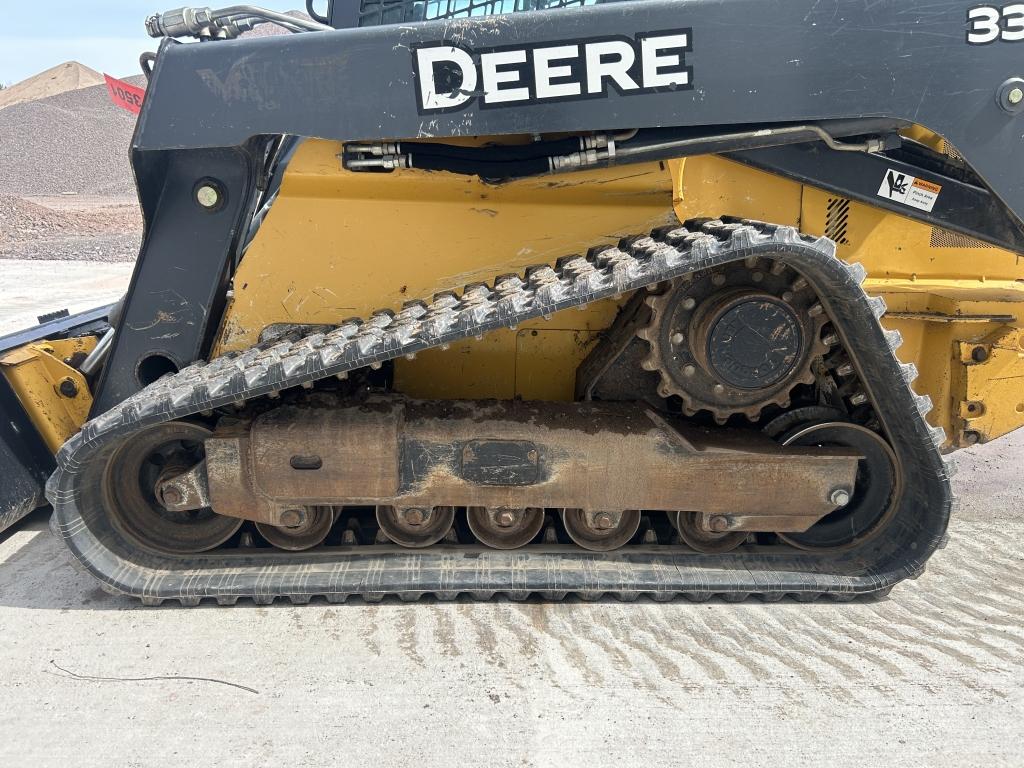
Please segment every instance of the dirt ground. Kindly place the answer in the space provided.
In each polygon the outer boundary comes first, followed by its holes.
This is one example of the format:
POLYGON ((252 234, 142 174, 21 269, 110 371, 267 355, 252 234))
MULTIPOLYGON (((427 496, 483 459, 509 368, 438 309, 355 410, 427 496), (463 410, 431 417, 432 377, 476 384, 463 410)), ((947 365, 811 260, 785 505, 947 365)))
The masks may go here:
POLYGON ((116 301, 126 291, 133 267, 131 263, 99 263, 82 261, 6 259, 0 258, 0 335, 35 326, 38 315, 66 309, 73 313, 116 301))
MULTIPOLYGON (((0 539, 0 766, 318 766, 322 765, 655 766, 985 766, 1024 766, 1024 501, 1024 435, 961 453, 955 485, 963 501, 952 525, 950 545, 933 558, 925 575, 879 602, 802 604, 652 603, 437 602, 217 608, 143 608, 130 600, 109 596, 70 563, 39 512, 0 539)), ((60 284, 97 267, 83 262, 31 262, 0 260, 0 333, 12 316, 73 297, 86 305, 124 290, 129 264, 101 265, 87 291, 61 292, 60 284), (39 270, 57 270, 41 291, 39 270)))

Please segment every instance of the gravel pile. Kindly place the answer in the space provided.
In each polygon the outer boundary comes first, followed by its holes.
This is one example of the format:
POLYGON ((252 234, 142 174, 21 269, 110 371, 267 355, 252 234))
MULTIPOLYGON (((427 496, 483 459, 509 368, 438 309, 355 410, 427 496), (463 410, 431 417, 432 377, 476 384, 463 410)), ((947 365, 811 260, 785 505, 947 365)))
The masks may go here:
POLYGON ((86 208, 75 208, 71 204, 59 210, 7 195, 0 195, 0 259, 10 258, 40 260, 89 260, 113 262, 134 260, 138 254, 142 226, 140 210, 134 203, 113 201, 108 205, 92 205, 86 208))
POLYGON ((47 97, 72 90, 103 84, 105 80, 100 73, 74 61, 67 61, 0 91, 0 109, 19 103, 47 97))
POLYGON ((71 217, 67 214, 8 195, 0 195, 0 242, 33 239, 54 230, 70 228, 71 217))
MULTIPOLYGON (((142 231, 141 215, 134 200, 135 190, 128 150, 137 118, 111 102, 105 85, 81 88, 92 71, 73 61, 23 82, 19 97, 33 99, 0 108, 0 259, 59 259, 113 261, 132 261, 137 257, 142 231), (58 201, 41 205, 23 198, 40 197, 58 201), (79 88, 50 96, 58 86, 79 88), (95 204, 96 198, 111 198, 95 204)), ((255 36, 286 32, 282 28, 268 25, 257 28, 255 36)), ((126 78, 128 82, 145 87, 143 75, 126 78)))
POLYGON ((66 92, 43 99, 12 105, 0 111, 0 194, 21 196, 66 194, 118 195, 133 194, 134 188, 128 157, 128 149, 135 123, 135 116, 112 104, 105 85, 66 92))

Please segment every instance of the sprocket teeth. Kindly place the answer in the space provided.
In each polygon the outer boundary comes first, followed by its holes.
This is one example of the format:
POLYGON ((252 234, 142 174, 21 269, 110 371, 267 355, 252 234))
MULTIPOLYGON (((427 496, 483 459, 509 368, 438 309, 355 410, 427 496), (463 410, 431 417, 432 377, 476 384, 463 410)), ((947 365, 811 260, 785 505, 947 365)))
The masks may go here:
MULTIPOLYGON (((792 388, 801 385, 813 385, 816 380, 814 366, 829 350, 829 346, 821 337, 828 318, 823 306, 814 300, 807 312, 813 327, 810 346, 806 351, 802 370, 794 371, 784 387, 750 406, 717 405, 702 398, 696 398, 667 373, 661 350, 660 325, 671 312, 671 302, 681 285, 695 282, 692 274, 672 281, 667 290, 645 297, 644 302, 651 311, 651 317, 647 326, 634 334, 649 345, 650 354, 640 363, 643 370, 661 372, 661 379, 657 391, 660 397, 678 396, 682 401, 682 410, 685 415, 692 416, 702 412, 709 413, 718 424, 725 424, 732 415, 741 415, 751 422, 759 422, 765 407, 774 406, 784 408, 790 407, 792 388)), ((782 279, 786 293, 782 300, 794 300, 797 293, 811 286, 801 275, 788 275, 789 266, 785 262, 757 257, 749 257, 741 263, 750 273, 756 268, 759 279, 751 276, 753 290, 765 290, 761 285, 769 271, 777 279, 782 279)), ((727 283, 725 276, 717 272, 718 280, 712 279, 713 290, 720 289, 727 283)), ((682 309, 692 313, 695 307, 682 304, 682 309)), ((706 226, 718 231, 716 223, 710 221, 706 226)))

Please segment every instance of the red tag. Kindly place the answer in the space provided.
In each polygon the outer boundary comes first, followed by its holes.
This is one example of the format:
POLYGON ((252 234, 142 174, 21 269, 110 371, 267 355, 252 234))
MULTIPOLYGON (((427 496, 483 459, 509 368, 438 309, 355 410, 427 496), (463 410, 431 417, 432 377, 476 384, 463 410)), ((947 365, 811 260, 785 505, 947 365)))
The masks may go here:
POLYGON ((107 75, 104 75, 111 99, 117 105, 135 114, 140 113, 145 97, 145 90, 107 75))

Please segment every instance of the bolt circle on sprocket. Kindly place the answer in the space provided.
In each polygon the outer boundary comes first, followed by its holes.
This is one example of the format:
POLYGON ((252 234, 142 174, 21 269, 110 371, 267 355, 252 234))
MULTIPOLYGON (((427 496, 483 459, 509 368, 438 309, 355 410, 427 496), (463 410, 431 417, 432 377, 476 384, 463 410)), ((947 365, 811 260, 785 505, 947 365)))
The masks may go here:
POLYGON ((794 386, 814 383, 813 363, 828 350, 820 335, 828 319, 808 281, 781 262, 755 258, 678 279, 665 292, 647 298, 652 320, 636 334, 650 345, 642 368, 660 373, 659 396, 679 396, 686 416, 707 410, 722 424, 737 413, 755 422, 767 406, 789 407, 794 386))

